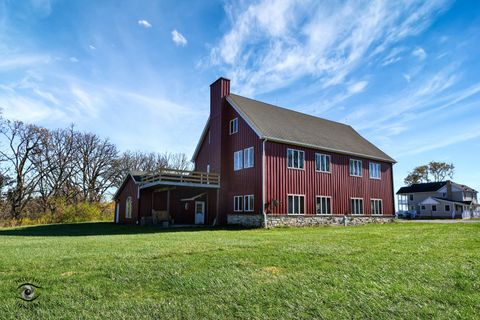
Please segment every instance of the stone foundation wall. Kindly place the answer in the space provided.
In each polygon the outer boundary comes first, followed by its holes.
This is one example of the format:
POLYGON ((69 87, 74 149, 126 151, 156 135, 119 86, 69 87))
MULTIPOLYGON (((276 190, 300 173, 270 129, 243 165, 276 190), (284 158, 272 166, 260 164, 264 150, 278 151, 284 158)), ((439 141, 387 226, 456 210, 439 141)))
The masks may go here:
MULTIPOLYGON (((290 226, 295 227, 330 225, 344 225, 349 226, 360 225, 370 223, 375 223, 380 224, 389 223, 394 221, 394 217, 390 216, 337 216, 301 215, 267 215, 267 227, 269 228, 290 226)), ((227 216, 227 224, 239 225, 247 227, 264 227, 264 219, 263 215, 241 214, 232 214, 227 216)))
POLYGON ((264 225, 264 217, 263 215, 253 214, 230 214, 228 215, 227 216, 227 224, 234 225, 238 225, 246 227, 263 227, 264 225))

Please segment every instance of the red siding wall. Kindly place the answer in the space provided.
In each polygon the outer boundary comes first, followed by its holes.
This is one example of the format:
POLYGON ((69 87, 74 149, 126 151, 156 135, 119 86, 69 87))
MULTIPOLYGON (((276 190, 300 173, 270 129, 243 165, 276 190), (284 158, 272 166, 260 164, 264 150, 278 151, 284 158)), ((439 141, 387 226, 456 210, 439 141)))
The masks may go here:
POLYGON ((137 220, 138 206, 139 204, 137 198, 137 190, 138 186, 135 183, 131 177, 129 177, 117 197, 119 208, 119 223, 135 223, 137 220), (126 200, 129 195, 132 199, 132 219, 125 219, 126 207, 126 200))
POLYGON ((228 214, 233 213, 233 197, 241 195, 254 195, 254 213, 262 213, 262 143, 257 135, 228 103, 224 110, 225 122, 223 128, 225 132, 225 137, 222 152, 222 173, 221 182, 223 199, 224 199, 223 211, 228 214), (234 172, 234 152, 242 150, 250 147, 254 147, 254 167, 240 170, 234 172), (231 135, 229 133, 229 121, 238 117, 238 132, 231 135))
POLYGON ((267 141, 266 148, 266 200, 267 204, 274 199, 279 201, 279 205, 271 210, 271 214, 287 214, 287 194, 305 194, 305 214, 315 214, 315 196, 332 196, 332 213, 337 214, 342 214, 350 213, 350 197, 364 198, 364 211, 367 215, 371 213, 370 204, 370 198, 383 199, 383 211, 385 216, 394 214, 393 210, 392 177, 392 164, 333 153, 298 147, 293 147, 286 145, 267 141), (287 148, 291 148, 305 151, 305 170, 287 169, 287 148), (315 152, 331 155, 331 173, 321 173, 315 171, 315 152), (349 162, 350 158, 362 160, 362 177, 353 177, 349 175, 349 162), (381 180, 369 179, 369 161, 381 163, 381 180))

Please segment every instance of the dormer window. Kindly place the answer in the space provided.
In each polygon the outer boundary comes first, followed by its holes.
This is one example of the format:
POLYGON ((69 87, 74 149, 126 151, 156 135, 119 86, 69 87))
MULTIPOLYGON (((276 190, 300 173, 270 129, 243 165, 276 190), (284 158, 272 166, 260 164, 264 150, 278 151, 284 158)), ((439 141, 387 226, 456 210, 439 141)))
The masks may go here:
POLYGON ((230 135, 234 134, 238 132, 238 118, 236 118, 231 120, 230 119, 229 131, 230 135))

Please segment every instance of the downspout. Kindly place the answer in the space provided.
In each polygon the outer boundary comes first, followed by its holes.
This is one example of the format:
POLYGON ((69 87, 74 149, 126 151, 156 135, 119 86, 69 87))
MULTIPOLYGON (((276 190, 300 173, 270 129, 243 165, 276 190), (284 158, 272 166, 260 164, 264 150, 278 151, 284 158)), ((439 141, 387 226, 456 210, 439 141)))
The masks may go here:
POLYGON ((264 222, 264 228, 266 228, 268 227, 267 222, 267 217, 265 207, 265 167, 266 169, 265 160, 265 147, 267 139, 265 139, 263 140, 262 149, 262 210, 264 222))

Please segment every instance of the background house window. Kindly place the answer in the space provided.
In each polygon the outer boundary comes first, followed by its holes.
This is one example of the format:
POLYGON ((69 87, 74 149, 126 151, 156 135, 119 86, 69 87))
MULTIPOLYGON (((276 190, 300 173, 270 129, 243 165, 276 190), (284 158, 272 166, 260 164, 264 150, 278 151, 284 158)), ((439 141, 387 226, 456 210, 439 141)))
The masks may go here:
POLYGON ((255 148, 252 147, 244 149, 244 168, 249 168, 254 167, 254 149, 255 148))
POLYGON ((437 211, 437 209, 436 205, 432 205, 432 211, 437 211))
POLYGON ((132 216, 132 199, 131 197, 127 197, 126 200, 126 206, 125 217, 127 218, 131 218, 132 216))
POLYGON ((245 195, 244 198, 244 211, 246 211, 250 212, 254 211, 254 196, 252 195, 245 195))
POLYGON ((287 207, 288 214, 304 214, 304 195, 288 195, 288 209, 287 207))
POLYGON ((235 171, 243 169, 242 168, 242 157, 243 151, 242 150, 234 152, 234 169, 235 171))
POLYGON ((287 168, 303 169, 304 167, 304 151, 292 149, 287 149, 287 168))
POLYGON ((362 161, 360 160, 350 159, 350 175, 353 176, 357 176, 361 177, 362 175, 362 161))
POLYGON ((362 215, 363 213, 363 199, 359 198, 351 198, 351 213, 355 215, 362 215))
POLYGON ((421 207, 422 210, 425 210, 426 208, 423 204, 421 207))
POLYGON ((316 168, 316 171, 323 172, 330 172, 330 155, 320 154, 316 153, 315 156, 315 160, 316 160, 315 164, 316 168))
POLYGON ((381 177, 381 165, 378 163, 369 162, 369 174, 370 178, 375 179, 380 179, 381 177))
POLYGON ((415 195, 411 194, 409 196, 410 201, 413 201, 414 200, 414 196, 415 195))
POLYGON ((317 196, 316 199, 316 213, 319 214, 330 214, 332 213, 331 208, 331 197, 321 196, 317 196))
POLYGON ((242 208, 243 206, 243 196, 234 196, 234 210, 235 212, 239 212, 243 210, 242 208))
POLYGON ((230 124, 229 129, 230 135, 231 135, 238 132, 238 118, 237 118, 230 120, 230 124))
POLYGON ((383 210, 382 201, 381 199, 371 199, 371 213, 374 215, 381 215, 383 214, 383 210))
POLYGON ((450 205, 445 205, 445 210, 446 212, 450 212, 450 205))

